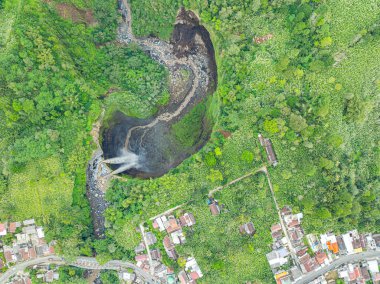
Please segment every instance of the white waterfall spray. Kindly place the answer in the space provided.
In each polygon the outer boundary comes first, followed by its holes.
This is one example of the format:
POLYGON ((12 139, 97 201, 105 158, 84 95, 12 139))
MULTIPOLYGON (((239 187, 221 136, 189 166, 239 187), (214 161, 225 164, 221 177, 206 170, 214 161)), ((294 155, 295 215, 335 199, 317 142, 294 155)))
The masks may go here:
POLYGON ((108 175, 115 175, 123 172, 132 168, 134 168, 138 169, 139 167, 139 156, 132 152, 122 149, 122 150, 119 156, 114 158, 108 159, 103 161, 103 163, 114 164, 121 164, 121 166, 117 169, 108 175))

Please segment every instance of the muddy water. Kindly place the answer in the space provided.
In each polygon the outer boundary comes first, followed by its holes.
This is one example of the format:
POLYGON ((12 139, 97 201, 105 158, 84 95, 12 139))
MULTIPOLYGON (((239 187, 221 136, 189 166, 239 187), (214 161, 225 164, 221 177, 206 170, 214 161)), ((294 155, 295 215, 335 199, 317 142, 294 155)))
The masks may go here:
MULTIPOLYGON (((173 125, 181 120, 209 95, 214 92, 217 84, 217 72, 214 54, 214 50, 209 34, 205 28, 199 24, 199 20, 193 12, 181 9, 177 17, 171 41, 167 43, 155 38, 136 39, 131 32, 129 8, 121 5, 122 13, 125 20, 125 25, 120 27, 119 32, 120 41, 126 44, 134 41, 151 57, 167 67, 172 78, 176 78, 177 73, 184 69, 190 70, 190 75, 185 85, 189 88, 179 89, 172 86, 177 83, 172 79, 170 89, 172 98, 168 105, 159 110, 156 116, 146 119, 139 119, 128 117, 120 112, 116 112, 108 122, 107 128, 102 129, 102 148, 105 159, 123 156, 126 152, 138 155, 138 162, 124 172, 131 176, 146 178, 161 176, 178 165, 185 159, 200 149, 208 140, 212 127, 212 122, 206 116, 206 112, 201 113, 201 118, 197 120, 197 136, 191 145, 182 141, 173 130, 173 125)), ((194 128, 182 129, 182 136, 191 136, 194 128)), ((111 165, 112 170, 116 170, 123 165, 111 165)))

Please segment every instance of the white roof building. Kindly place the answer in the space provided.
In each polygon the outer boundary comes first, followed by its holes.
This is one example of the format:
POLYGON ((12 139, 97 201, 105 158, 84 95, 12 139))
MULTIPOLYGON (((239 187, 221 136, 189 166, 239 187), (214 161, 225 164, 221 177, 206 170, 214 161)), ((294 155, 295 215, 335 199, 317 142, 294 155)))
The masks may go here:
POLYGON ((37 227, 37 230, 36 228, 38 238, 44 238, 45 237, 44 232, 42 227, 37 227))
POLYGON ((368 268, 371 273, 371 274, 378 273, 379 271, 379 265, 377 260, 369 260, 368 263, 368 268))
POLYGON ((26 243, 30 241, 30 238, 28 234, 22 233, 20 234, 16 234, 17 242, 18 244, 22 244, 26 243))
POLYGON ((24 226, 34 225, 35 224, 35 220, 34 219, 30 219, 28 220, 24 220, 23 222, 24 226))
POLYGON ((297 214, 296 214, 298 221, 301 222, 301 220, 303 217, 303 213, 299 213, 297 214))
POLYGON ((176 231, 172 233, 171 232, 171 237, 174 244, 180 244, 185 242, 185 237, 182 232, 182 230, 177 230, 179 231, 176 231))
POLYGON ((270 253, 266 254, 267 259, 271 268, 275 268, 279 267, 288 262, 287 254, 284 254, 284 251, 278 250, 274 250, 276 251, 271 251, 270 253))
POLYGON ((165 230, 166 229, 164 224, 167 222, 167 218, 166 216, 162 216, 156 219, 155 220, 159 227, 159 230, 160 232, 165 230))
POLYGON ((191 271, 191 272, 195 272, 197 273, 200 278, 201 276, 202 278, 203 274, 198 265, 194 257, 190 257, 192 258, 188 258, 186 264, 185 269, 191 271))
POLYGON ((336 237, 334 234, 322 234, 321 236, 320 234, 321 240, 321 244, 323 249, 328 249, 327 244, 327 242, 335 243, 337 242, 336 237))
POLYGON ((348 254, 354 253, 353 243, 352 242, 352 238, 349 233, 347 233, 342 235, 343 240, 348 254))

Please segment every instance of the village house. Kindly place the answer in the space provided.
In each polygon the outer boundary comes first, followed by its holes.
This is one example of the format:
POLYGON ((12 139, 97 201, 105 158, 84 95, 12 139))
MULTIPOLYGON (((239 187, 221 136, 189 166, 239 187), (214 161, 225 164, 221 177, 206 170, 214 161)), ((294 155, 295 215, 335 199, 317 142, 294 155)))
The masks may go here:
POLYGON ((317 262, 320 266, 327 265, 329 264, 328 258, 326 253, 321 251, 320 251, 315 254, 315 258, 317 262))
POLYGON ((333 233, 329 233, 327 234, 323 234, 320 236, 322 248, 327 250, 327 249, 335 254, 336 254, 339 252, 339 248, 336 237, 333 233))
POLYGON ((145 251, 146 248, 144 243, 143 242, 139 242, 141 243, 136 247, 135 248, 134 250, 136 254, 139 254, 145 251))
POLYGON ((157 239, 155 235, 151 232, 147 232, 145 235, 146 241, 148 246, 155 244, 157 241, 157 239))
POLYGON ((185 271, 180 271, 178 275, 178 278, 181 284, 188 284, 191 282, 189 282, 190 280, 188 276, 185 271))
POLYGON ((214 215, 219 215, 221 211, 219 206, 218 201, 212 198, 211 197, 208 201, 209 206, 211 214, 214 215))
POLYGON ((285 273, 284 274, 286 273, 286 275, 281 275, 281 274, 275 276, 276 282, 278 284, 292 284, 293 282, 290 276, 287 272, 283 272, 285 273))
POLYGON ((311 234, 308 234, 306 237, 306 238, 311 249, 314 253, 319 251, 322 250, 322 247, 318 239, 315 235, 311 234))
POLYGON ((155 260, 161 260, 162 258, 161 254, 159 249, 154 249, 150 251, 152 259, 155 260))
POLYGON ((21 223, 19 222, 11 222, 9 225, 8 229, 10 233, 14 234, 16 232, 17 228, 21 227, 21 223))
POLYGON ((194 225, 195 225, 196 222, 194 217, 193 214, 189 213, 185 213, 184 215, 179 218, 181 226, 184 227, 190 227, 194 225))
POLYGON ((283 234, 282 229, 280 224, 274 224, 276 225, 272 225, 271 230, 271 232, 272 238, 276 240, 280 240, 281 239, 283 234))
POLYGON ((177 245, 185 243, 186 238, 185 237, 182 230, 180 230, 182 229, 178 230, 170 234, 170 236, 174 244, 177 245))
POLYGON ((132 283, 136 283, 134 282, 136 279, 136 274, 134 273, 130 273, 126 271, 120 271, 118 275, 120 280, 122 280, 123 282, 132 283))
POLYGON ((0 224, 0 236, 5 236, 7 234, 6 225, 7 224, 1 223, 0 224))
POLYGON ((281 267, 283 265, 288 262, 289 251, 285 248, 283 247, 279 249, 272 251, 266 255, 268 262, 271 268, 274 269, 281 267))
POLYGON ((158 228, 160 232, 165 231, 165 228, 166 230, 164 223, 165 225, 167 221, 168 221, 166 216, 162 216, 157 218, 153 221, 153 228, 157 229, 158 228))
POLYGON ((193 281, 194 284, 196 280, 202 277, 203 275, 203 274, 196 261, 194 257, 190 257, 192 258, 188 258, 185 267, 185 269, 188 273, 190 277, 189 278, 193 281))
POLYGON ((301 270, 303 273, 307 273, 314 270, 319 266, 315 258, 310 257, 310 255, 306 253, 301 257, 299 259, 301 270))
POLYGON ((266 152, 268 161, 270 165, 276 166, 278 163, 273 147, 271 140, 267 138, 264 138, 260 133, 258 136, 261 146, 264 147, 264 148, 266 152))
POLYGON ((147 260, 148 260, 148 255, 146 254, 139 254, 141 255, 136 255, 135 257, 135 261, 138 262, 143 262, 147 260))
POLYGON ((12 233, 13 241, 12 245, 4 245, 3 250, 5 259, 8 266, 13 263, 21 262, 30 260, 42 256, 46 256, 50 255, 54 253, 53 243, 47 244, 44 238, 45 236, 44 231, 42 227, 36 227, 35 223, 36 222, 32 219, 21 222, 13 222, 9 223, 8 230, 11 235, 12 233))
POLYGON ((248 222, 250 223, 246 223, 240 226, 239 230, 241 234, 246 234, 252 236, 255 234, 256 230, 252 222, 248 222))
POLYGON ((174 260, 178 258, 178 256, 175 249, 174 245, 169 236, 165 236, 163 240, 163 244, 166 252, 169 257, 169 258, 174 259, 174 260))
POLYGON ((176 231, 182 229, 177 221, 177 219, 173 216, 169 216, 169 218, 167 222, 165 223, 165 227, 168 234, 170 234, 176 231))
POLYGON ((36 275, 36 278, 41 280, 46 283, 51 283, 55 281, 59 280, 59 273, 56 271, 48 269, 44 269, 44 271, 42 271, 36 275))
POLYGON ((28 226, 35 225, 35 220, 33 219, 28 219, 30 220, 25 220, 22 222, 24 226, 28 226))
POLYGON ((379 264, 377 260, 375 259, 373 260, 368 260, 367 262, 369 271, 370 271, 373 276, 375 273, 379 273, 379 264))

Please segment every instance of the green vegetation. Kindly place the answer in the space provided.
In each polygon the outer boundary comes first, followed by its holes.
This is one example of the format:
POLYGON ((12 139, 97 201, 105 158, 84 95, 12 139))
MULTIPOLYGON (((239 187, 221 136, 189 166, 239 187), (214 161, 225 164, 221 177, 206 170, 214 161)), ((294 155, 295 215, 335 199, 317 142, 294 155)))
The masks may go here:
MULTIPOLYGON (((61 284, 84 284, 88 282, 84 278, 84 274, 85 270, 78 268, 66 266, 60 266, 57 271, 59 274, 59 280, 55 280, 54 283, 61 284)), ((33 269, 28 269, 31 279, 34 283, 47 283, 42 280, 44 279, 38 278, 36 277, 39 272, 39 270, 33 269)), ((54 269, 54 265, 50 265, 50 269, 54 269)))
POLYGON ((211 98, 209 98, 202 102, 197 105, 179 121, 172 125, 171 133, 180 144, 186 147, 190 147, 197 144, 201 139, 205 132, 207 133, 206 129, 211 127, 213 119, 211 114, 207 111, 209 108, 211 102, 211 98), (203 128, 199 127, 203 124, 203 128))
POLYGON ((182 1, 165 0, 163 1, 137 0, 130 1, 131 5, 133 21, 132 22, 132 27, 133 31, 136 36, 142 36, 153 35, 158 37, 162 39, 169 40, 173 29, 173 25, 176 14, 180 6, 182 1), (144 19, 145 23, 146 24, 142 24, 141 19, 144 19))
POLYGON ((41 1, 33 0, 17 1, 5 0, 0 13, 0 152, 2 159, 0 166, 0 220, 17 220, 33 217, 47 228, 47 239, 58 239, 58 251, 69 258, 80 255, 91 256, 100 245, 92 242, 92 228, 89 205, 85 195, 86 187, 85 170, 94 147, 89 131, 101 112, 102 106, 108 110, 107 115, 118 109, 134 116, 149 116, 168 101, 167 71, 134 46, 126 48, 114 43, 118 18, 116 1, 41 1))
POLYGON ((104 74, 112 85, 114 90, 106 100, 107 111, 110 115, 116 110, 122 111, 127 115, 142 118, 146 118, 151 116, 157 111, 157 107, 167 104, 170 98, 168 90, 168 71, 162 66, 149 57, 135 46, 124 48, 112 45, 104 48, 105 53, 104 74))
POLYGON ((116 284, 120 283, 120 281, 118 275, 116 271, 106 271, 102 273, 101 274, 101 279, 102 283, 107 284, 116 284))
MULTIPOLYGON (((233 1, 132 1, 133 28, 138 35, 154 34, 167 38, 168 26, 156 24, 166 21, 167 14, 175 16, 171 9, 181 4, 196 11, 212 35, 218 63, 219 83, 215 95, 220 109, 210 142, 200 151, 163 177, 153 180, 117 181, 107 195, 112 204, 107 214, 112 232, 117 230, 116 223, 129 221, 134 227, 141 221, 191 199, 190 209, 194 208, 199 222, 197 232, 183 249, 185 253, 193 253, 207 273, 201 283, 210 283, 211 275, 218 274, 221 283, 253 280, 268 283, 273 279, 265 263, 265 243, 271 241, 264 237, 264 244, 254 244, 254 252, 238 250, 237 259, 229 252, 229 243, 238 244, 238 234, 224 234, 230 223, 235 225, 235 213, 211 219, 204 201, 209 190, 253 170, 266 161, 265 153, 257 144, 257 134, 261 133, 272 140, 279 162, 278 167, 270 169, 276 195, 281 205, 290 204, 294 210, 304 212, 304 228, 309 232, 323 232, 332 229, 338 232, 355 227, 365 231, 375 231, 380 221, 380 209, 376 199, 379 194, 379 151, 376 121, 378 106, 376 95, 379 91, 379 14, 370 10, 376 1, 355 4, 356 9, 350 10, 346 0, 326 1, 233 1), (254 43, 252 39, 270 34, 274 37, 261 44, 254 43), (248 265, 261 268, 254 272, 241 271, 248 265), (213 228, 213 233, 207 232, 206 224, 213 228), (217 245, 225 240, 228 245, 217 245), (217 224, 222 232, 216 231, 217 224), (166 6, 168 11, 161 13, 166 6)), ((260 225, 263 220, 255 205, 257 201, 243 188, 239 190, 247 201, 247 214, 260 225)), ((238 211, 238 200, 221 196, 222 201, 238 211)), ((185 143, 191 138, 184 135, 181 127, 173 127, 185 143)), ((244 187, 256 188, 263 181, 255 180, 244 187)), ((191 126, 191 122, 185 120, 178 123, 191 126)), ((274 214, 267 214, 266 218, 272 218, 274 214)), ((116 241, 111 233, 109 239, 116 241)))
MULTIPOLYGON (((156 112, 158 107, 168 102, 167 71, 135 47, 124 48, 109 42, 115 39, 117 22, 116 1, 78 0, 49 2, 30 0, 18 1, 2 0, 0 11, 0 153, 2 157, 0 168, 0 219, 35 217, 47 226, 49 239, 58 239, 60 251, 68 258, 78 255, 92 255, 96 250, 98 259, 103 262, 111 258, 130 259, 134 256, 133 248, 140 238, 134 230, 138 223, 173 206, 191 201, 189 208, 197 218, 196 233, 187 232, 188 242, 181 250, 185 254, 194 254, 206 275, 199 283, 238 283, 248 280, 269 283, 273 279, 265 260, 269 242, 269 227, 276 219, 264 179, 258 176, 223 191, 216 197, 231 210, 217 217, 210 216, 205 201, 208 191, 256 169, 265 162, 265 153, 258 145, 257 134, 261 133, 272 140, 279 162, 278 167, 269 169, 280 205, 290 204, 296 212, 304 212, 304 227, 307 232, 323 232, 332 229, 337 232, 356 227, 363 231, 377 231, 380 223, 379 187, 379 167, 378 94, 380 90, 380 14, 372 8, 379 4, 377 0, 363 1, 331 0, 218 1, 172 0, 132 1, 133 28, 136 35, 147 36, 152 34, 169 39, 177 9, 182 4, 195 10, 212 35, 218 66, 218 88, 210 104, 200 105, 188 116, 173 127, 173 132, 180 143, 190 143, 194 139, 183 129, 200 123, 198 114, 207 111, 216 121, 210 141, 205 147, 163 177, 150 180, 115 180, 106 195, 112 205, 107 211, 107 239, 92 241, 88 202, 85 198, 85 168, 93 147, 89 131, 105 105, 109 116, 116 109, 137 117, 146 117, 156 112), (258 234, 252 239, 238 235, 238 225, 249 218, 258 228, 258 234), (57 3, 74 5, 78 14, 64 19, 59 15, 57 3), (259 45, 252 40, 269 34, 274 36, 259 45), (93 19, 82 18, 81 11, 93 11, 93 19), (245 267, 256 267, 247 272, 245 267)), ((112 280, 113 274, 104 277, 112 280)))
POLYGON ((219 216, 212 216, 205 200, 201 200, 197 203, 186 208, 194 214, 197 223, 192 230, 186 230, 186 236, 187 240, 185 244, 177 247, 180 255, 194 255, 206 276, 201 282, 212 283, 218 278, 218 283, 241 283, 254 280, 265 284, 267 279, 271 279, 272 273, 264 255, 269 252, 272 241, 270 233, 270 226, 277 221, 277 216, 266 179, 261 173, 238 184, 225 189, 215 195, 220 204, 224 204, 226 208, 219 216), (257 231, 253 237, 239 234, 239 226, 250 221, 254 223, 257 231), (254 263, 256 269, 246 269, 254 263))

